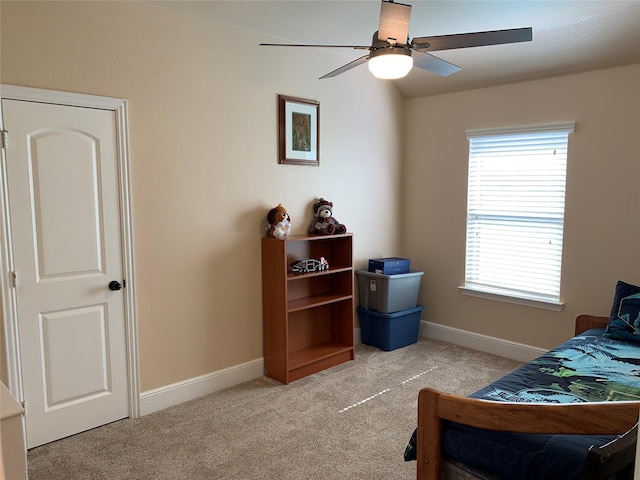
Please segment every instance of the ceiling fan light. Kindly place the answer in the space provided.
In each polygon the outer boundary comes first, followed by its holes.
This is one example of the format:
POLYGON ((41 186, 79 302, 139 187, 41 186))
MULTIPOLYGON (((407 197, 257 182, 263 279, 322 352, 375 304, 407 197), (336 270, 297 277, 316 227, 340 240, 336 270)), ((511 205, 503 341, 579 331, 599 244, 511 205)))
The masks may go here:
POLYGON ((406 76, 413 67, 413 59, 410 55, 394 53, 372 56, 368 62, 368 66, 371 73, 376 77, 382 79, 398 79, 406 76))

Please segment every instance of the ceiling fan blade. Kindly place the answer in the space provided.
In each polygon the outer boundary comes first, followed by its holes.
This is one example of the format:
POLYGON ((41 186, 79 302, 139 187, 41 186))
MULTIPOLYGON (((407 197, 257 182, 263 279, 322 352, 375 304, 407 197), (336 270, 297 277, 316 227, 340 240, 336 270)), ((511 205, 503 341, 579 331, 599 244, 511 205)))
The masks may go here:
POLYGON ((532 27, 512 29, 458 34, 414 38, 411 43, 414 48, 418 50, 427 50, 432 51, 445 50, 512 43, 527 42, 532 40, 532 27))
POLYGON ((451 63, 425 52, 413 51, 413 65, 417 67, 445 77, 457 72, 461 70, 461 68, 451 63))
POLYGON ((260 43, 259 46, 271 46, 294 47, 302 47, 325 48, 341 48, 360 49, 369 50, 373 47, 369 46, 357 46, 343 45, 313 44, 287 44, 265 43, 260 43))
POLYGON ((364 63, 369 59, 369 54, 359 58, 319 78, 322 79, 331 78, 336 76, 358 66, 364 63))
POLYGON ((408 41, 409 22, 411 13, 411 6, 384 0, 381 3, 381 7, 378 34, 378 40, 387 41, 400 45, 406 45, 408 41))

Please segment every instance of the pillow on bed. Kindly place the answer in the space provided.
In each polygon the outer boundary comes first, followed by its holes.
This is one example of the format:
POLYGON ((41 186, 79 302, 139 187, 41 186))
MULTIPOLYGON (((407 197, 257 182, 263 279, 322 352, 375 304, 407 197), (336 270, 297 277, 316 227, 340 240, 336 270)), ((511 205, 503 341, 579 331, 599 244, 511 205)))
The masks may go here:
POLYGON ((604 336, 612 338, 640 343, 640 287, 620 281, 617 282, 613 304, 608 323, 604 336))

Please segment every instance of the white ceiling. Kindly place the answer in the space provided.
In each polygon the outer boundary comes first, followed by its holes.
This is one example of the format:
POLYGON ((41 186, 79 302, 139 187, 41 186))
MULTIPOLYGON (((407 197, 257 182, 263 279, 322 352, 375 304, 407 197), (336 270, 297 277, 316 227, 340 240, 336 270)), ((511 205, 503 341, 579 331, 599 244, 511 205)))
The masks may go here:
MULTIPOLYGON (((436 56, 460 66, 462 70, 446 78, 415 68, 406 78, 394 81, 405 98, 411 98, 611 67, 640 63, 640 0, 399 0, 412 5, 409 37, 416 37, 524 27, 533 27, 533 42, 433 52, 436 56)), ((362 0, 344 1, 328 0, 244 1, 163 0, 148 2, 162 7, 205 18, 214 22, 266 35, 264 42, 279 43, 370 45, 372 33, 377 30, 380 10, 380 0, 362 0)), ((334 49, 335 69, 365 54, 362 50, 334 49)), ((317 78, 329 72, 313 71, 309 73, 317 78)), ((313 55, 314 49, 309 49, 308 55, 313 55)))

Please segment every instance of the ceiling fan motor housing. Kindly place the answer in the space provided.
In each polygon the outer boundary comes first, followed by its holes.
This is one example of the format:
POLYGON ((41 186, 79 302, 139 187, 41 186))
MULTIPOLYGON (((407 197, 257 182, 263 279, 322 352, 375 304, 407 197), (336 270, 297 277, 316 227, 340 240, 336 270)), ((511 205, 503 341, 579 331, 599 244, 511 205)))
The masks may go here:
POLYGON ((373 35, 369 58, 373 58, 377 56, 391 54, 412 56, 411 48, 405 44, 397 44, 382 40, 378 39, 378 32, 376 31, 373 35))

